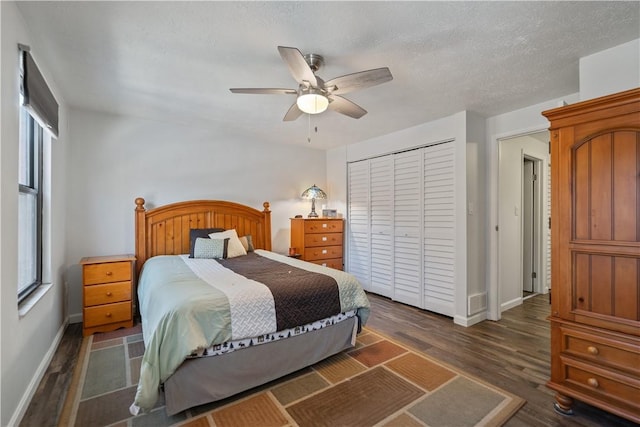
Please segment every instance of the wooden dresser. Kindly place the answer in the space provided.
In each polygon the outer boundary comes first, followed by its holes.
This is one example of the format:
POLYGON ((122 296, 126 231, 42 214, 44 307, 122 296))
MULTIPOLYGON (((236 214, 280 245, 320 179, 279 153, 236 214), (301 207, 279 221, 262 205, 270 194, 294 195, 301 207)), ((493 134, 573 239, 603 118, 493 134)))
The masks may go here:
POLYGON ((86 257, 81 259, 83 282, 83 335, 87 336, 97 332, 107 332, 123 327, 133 327, 133 311, 132 296, 134 292, 134 271, 135 257, 131 255, 114 255, 116 256, 86 257))
POLYGON ((300 254, 300 259, 321 265, 341 270, 343 269, 343 237, 344 221, 340 218, 291 218, 291 247, 295 249, 296 253, 300 254))
POLYGON ((640 424, 640 92, 640 88, 543 112, 551 123, 552 249, 551 378, 547 385, 557 392, 555 407, 559 412, 571 414, 573 399, 577 399, 640 424))

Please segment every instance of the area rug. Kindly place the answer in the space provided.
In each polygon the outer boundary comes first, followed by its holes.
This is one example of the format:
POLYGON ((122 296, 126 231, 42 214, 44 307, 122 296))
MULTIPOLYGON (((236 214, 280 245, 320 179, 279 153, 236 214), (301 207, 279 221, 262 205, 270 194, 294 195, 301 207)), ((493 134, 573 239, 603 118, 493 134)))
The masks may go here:
POLYGON ((221 401, 193 408, 173 416, 167 417, 162 397, 156 408, 148 414, 132 417, 128 409, 135 395, 141 358, 144 351, 141 329, 137 327, 86 337, 83 341, 80 357, 59 425, 68 426, 111 426, 115 427, 160 426, 228 427, 289 426, 358 426, 435 426, 501 426, 526 402, 521 398, 464 373, 442 362, 396 342, 367 327, 358 337, 356 346, 307 368, 257 388, 221 401))

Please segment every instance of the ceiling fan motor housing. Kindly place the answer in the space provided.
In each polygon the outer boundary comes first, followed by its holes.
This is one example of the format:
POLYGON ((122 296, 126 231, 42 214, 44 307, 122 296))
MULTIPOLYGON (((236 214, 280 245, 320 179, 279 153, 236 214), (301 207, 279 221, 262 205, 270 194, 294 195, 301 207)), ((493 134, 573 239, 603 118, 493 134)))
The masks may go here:
POLYGON ((324 64, 324 59, 321 55, 310 53, 311 54, 307 54, 303 55, 303 56, 305 60, 308 64, 311 69, 314 73, 318 71, 324 64))

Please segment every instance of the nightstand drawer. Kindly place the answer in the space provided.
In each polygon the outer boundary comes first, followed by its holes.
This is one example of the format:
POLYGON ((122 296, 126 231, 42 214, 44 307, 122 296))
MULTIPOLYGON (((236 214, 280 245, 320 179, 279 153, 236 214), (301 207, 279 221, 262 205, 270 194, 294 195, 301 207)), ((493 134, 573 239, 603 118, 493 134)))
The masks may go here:
POLYGON ((132 286, 130 281, 105 284, 102 284, 86 286, 84 290, 84 302, 85 306, 93 306, 131 300, 131 292, 132 286))
POLYGON ((319 260, 309 261, 309 262, 327 267, 332 268, 339 270, 343 270, 343 262, 342 258, 337 258, 339 259, 335 259, 319 260))
POLYGON ((342 245, 343 237, 343 233, 319 233, 317 234, 309 234, 305 235, 305 247, 327 246, 330 245, 342 245))
POLYGON ((312 233, 328 233, 343 232, 343 220, 339 220, 309 220, 305 221, 304 226, 304 230, 305 234, 312 233))
POLYGON ((325 259, 338 258, 342 258, 343 252, 342 246, 328 246, 326 247, 317 247, 305 248, 305 260, 310 261, 321 260, 325 259))
POLYGON ((132 319, 132 313, 131 302, 121 302, 119 303, 109 304, 92 307, 86 307, 83 314, 84 326, 86 328, 130 320, 132 319))
POLYGON ((131 275, 132 263, 128 261, 122 262, 115 262, 83 265, 83 284, 88 285, 102 283, 106 283, 128 281, 132 279, 131 275))

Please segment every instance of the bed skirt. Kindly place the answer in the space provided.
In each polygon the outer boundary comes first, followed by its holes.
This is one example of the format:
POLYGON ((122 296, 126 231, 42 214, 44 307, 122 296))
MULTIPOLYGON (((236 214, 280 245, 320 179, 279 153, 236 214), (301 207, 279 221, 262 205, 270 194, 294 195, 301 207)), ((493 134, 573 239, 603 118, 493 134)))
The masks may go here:
POLYGON ((354 316, 336 324, 300 335, 266 344, 251 347, 223 355, 186 360, 164 384, 167 415, 173 415, 189 408, 223 399, 271 381, 316 363, 339 352, 352 347, 358 318, 354 316))

